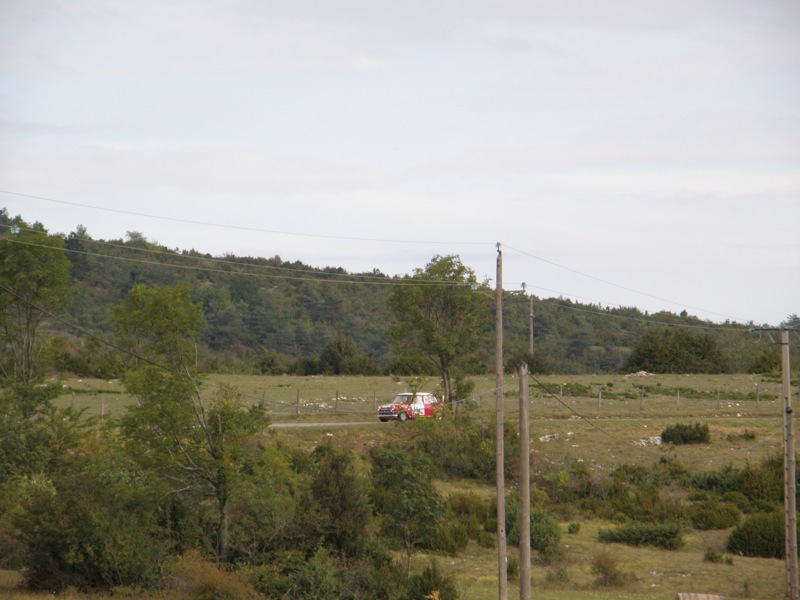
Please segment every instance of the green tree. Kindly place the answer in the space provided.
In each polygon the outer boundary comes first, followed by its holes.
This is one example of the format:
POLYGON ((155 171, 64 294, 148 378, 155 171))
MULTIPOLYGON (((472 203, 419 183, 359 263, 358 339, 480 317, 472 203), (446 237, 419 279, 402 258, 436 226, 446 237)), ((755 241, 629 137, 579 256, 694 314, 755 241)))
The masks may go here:
POLYGON ((437 255, 422 269, 416 269, 413 275, 405 277, 394 285, 388 304, 398 321, 388 329, 395 352, 401 357, 422 354, 435 365, 441 377, 444 401, 449 403, 453 390, 453 371, 478 349, 483 338, 482 319, 485 309, 483 299, 471 289, 477 282, 474 272, 463 264, 457 255, 441 256, 437 255))
POLYGON ((764 348, 752 364, 750 368, 750 373, 769 373, 778 372, 781 368, 781 357, 780 353, 770 348, 764 348))
POLYGON ((439 532, 439 519, 444 513, 444 505, 429 476, 430 469, 421 455, 409 456, 405 450, 394 447, 383 446, 375 448, 370 455, 374 505, 383 520, 383 531, 393 539, 402 543, 407 555, 407 575, 410 570, 413 551, 418 545, 436 547, 436 538, 439 532))
POLYGON ((646 332, 628 357, 624 368, 629 371, 643 370, 655 373, 719 373, 727 371, 727 363, 714 338, 706 333, 695 333, 682 329, 665 329, 646 332))
POLYGON ((84 590, 106 590, 120 586, 151 589, 158 583, 162 564, 166 556, 168 543, 156 525, 159 494, 152 489, 153 481, 139 470, 113 443, 113 437, 86 439, 79 452, 63 458, 63 467, 55 475, 51 486, 29 485, 29 491, 23 502, 23 509, 16 520, 18 541, 23 548, 23 572, 28 588, 58 592, 69 586, 84 590))
POLYGON ((119 341, 137 355, 134 364, 124 375, 125 388, 139 400, 121 419, 121 429, 139 461, 169 481, 173 492, 191 494, 200 500, 211 499, 216 507, 216 557, 219 562, 228 561, 229 507, 236 494, 239 475, 247 455, 246 439, 267 424, 263 410, 256 406, 247 409, 234 389, 220 385, 209 398, 197 372, 195 352, 197 329, 203 319, 199 307, 189 301, 189 287, 148 287, 140 285, 133 288, 126 299, 113 308, 119 341))
POLYGON ((17 384, 4 391, 0 397, 0 484, 14 476, 31 476, 39 474, 47 475, 51 473, 58 458, 63 454, 76 446, 81 435, 80 415, 72 410, 58 410, 51 401, 58 395, 58 390, 53 387, 30 386, 17 384))
POLYGON ((315 463, 311 488, 312 495, 319 507, 321 515, 321 526, 326 543, 344 555, 352 557, 360 555, 367 537, 367 533, 371 511, 365 482, 357 475, 353 456, 349 451, 340 449, 328 444, 319 446, 312 452, 312 459, 315 463))
POLYGON ((72 290, 69 273, 71 265, 64 252, 64 240, 61 236, 49 235, 42 229, 29 229, 22 223, 22 229, 14 233, 4 226, 0 243, 0 345, 0 350, 5 355, 0 363, 9 378, 24 384, 31 384, 41 376, 38 360, 39 345, 37 341, 37 333, 48 317, 48 313, 58 312, 69 300, 72 290))
POLYGON ((354 342, 341 331, 323 348, 319 358, 319 367, 324 374, 333 375, 355 374, 372 375, 378 374, 380 370, 375 362, 367 356, 359 354, 354 342))

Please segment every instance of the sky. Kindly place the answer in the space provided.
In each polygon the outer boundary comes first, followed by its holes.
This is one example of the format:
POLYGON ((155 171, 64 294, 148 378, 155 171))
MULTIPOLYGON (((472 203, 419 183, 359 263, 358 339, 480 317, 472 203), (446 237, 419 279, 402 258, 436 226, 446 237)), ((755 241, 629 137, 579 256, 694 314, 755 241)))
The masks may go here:
POLYGON ((634 306, 646 311, 687 312, 706 320, 776 325, 800 309, 800 7, 798 0, 435 0, 375 1, 171 0, 0 1, 0 208, 61 234, 83 225, 93 239, 119 239, 134 231, 170 248, 263 257, 396 275, 422 268, 436 255, 456 254, 483 280, 495 281, 498 242, 503 256, 503 289, 571 299, 606 307, 634 306))

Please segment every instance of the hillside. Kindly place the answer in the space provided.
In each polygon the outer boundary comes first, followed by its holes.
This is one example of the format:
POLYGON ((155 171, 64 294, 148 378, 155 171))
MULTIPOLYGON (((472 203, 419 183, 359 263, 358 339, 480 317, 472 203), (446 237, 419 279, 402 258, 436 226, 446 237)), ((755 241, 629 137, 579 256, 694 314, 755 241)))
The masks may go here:
MULTIPOLYGON (((110 340, 110 308, 136 284, 159 285, 188 284, 194 301, 202 305, 206 322, 201 339, 206 349, 201 354, 208 370, 228 372, 274 373, 290 370, 301 373, 308 360, 313 360, 330 341, 341 334, 351 341, 359 354, 367 357, 382 371, 393 370, 391 351, 385 333, 393 318, 386 304, 394 280, 376 269, 368 273, 350 273, 339 267, 320 268, 277 257, 214 256, 196 249, 171 249, 149 240, 143 233, 129 232, 126 239, 94 240, 85 228, 79 227, 64 238, 76 292, 63 317, 70 322, 110 340)), ((512 296, 504 303, 504 336, 506 357, 512 360, 527 353, 529 346, 530 311, 533 307, 534 371, 576 374, 619 372, 632 348, 649 329, 667 326, 689 326, 714 336, 732 372, 747 372, 770 342, 748 333, 749 325, 732 323, 716 324, 688 315, 663 312, 649 315, 634 307, 608 308, 578 303, 567 299, 512 296)), ((483 352, 474 360, 470 369, 477 373, 493 369, 493 305, 487 297, 485 323, 487 339, 483 352)), ((58 335, 73 337, 76 330, 57 322, 58 335)), ((11 218, 3 210, 1 226, 24 222, 22 217, 11 218)))

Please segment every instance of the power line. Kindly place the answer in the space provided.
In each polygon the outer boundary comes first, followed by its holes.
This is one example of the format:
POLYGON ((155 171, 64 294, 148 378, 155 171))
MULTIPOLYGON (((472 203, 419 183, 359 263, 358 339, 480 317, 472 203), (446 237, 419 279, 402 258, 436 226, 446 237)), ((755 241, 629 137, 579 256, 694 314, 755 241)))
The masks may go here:
MULTIPOLYGON (((0 193, 36 199, 59 204, 75 206, 109 212, 143 217, 167 221, 229 229, 273 234, 315 238, 378 243, 392 243, 438 245, 466 245, 475 246, 488 245, 488 242, 460 241, 407 240, 378 238, 368 238, 314 234, 257 228, 248 226, 232 225, 162 216, 97 206, 87 204, 54 199, 52 198, 0 189, 0 193)), ((529 257, 604 284, 674 305, 718 316, 730 320, 731 316, 667 299, 609 281, 560 264, 527 251, 511 246, 506 246, 512 250, 529 257)))
POLYGON ((541 261, 559 268, 579 275, 586 278, 630 292, 671 304, 723 317, 731 320, 730 316, 705 309, 678 302, 615 283, 565 266, 523 250, 509 246, 505 246, 512 250, 529 257, 541 261))
MULTIPOLYGON (((3 241, 16 244, 100 258, 125 261, 159 267, 167 267, 204 272, 257 277, 321 283, 336 283, 362 285, 397 285, 414 286, 463 287, 469 284, 457 282, 417 279, 407 277, 401 278, 381 278, 377 275, 375 280, 337 280, 323 279, 316 277, 306 277, 265 273, 257 273, 207 268, 194 265, 185 265, 160 262, 121 256, 116 256, 66 248, 56 248, 49 246, 8 238, 3 241)), ((256 268, 273 269, 274 267, 231 262, 219 259, 211 259, 174 254, 173 257, 200 260, 206 260, 223 264, 229 264, 256 268)), ((318 275, 329 275, 323 272, 317 272, 299 269, 299 273, 314 273, 318 275)), ((335 274, 339 276, 362 277, 362 275, 353 275, 335 274)), ((294 269, 281 268, 285 271, 294 272, 294 269)))
POLYGON ((180 223, 262 233, 281 235, 350 241, 380 243, 422 244, 429 245, 488 245, 488 242, 465 241, 417 240, 387 239, 383 238, 369 238, 327 235, 323 234, 314 234, 267 229, 248 226, 232 225, 162 216, 84 204, 6 190, 0 190, 0 193, 41 200, 54 203, 92 209, 115 213, 180 223))
MULTIPOLYGON (((7 237, 4 241, 11 243, 103 259, 116 260, 162 268, 172 268, 193 271, 269 279, 279 279, 301 282, 383 286, 396 285, 422 287, 433 286, 446 287, 467 285, 459 282, 453 282, 416 279, 412 277, 392 278, 371 275, 367 276, 355 275, 335 274, 339 277, 368 277, 364 280, 326 279, 318 277, 308 277, 267 273, 257 273, 224 269, 216 269, 194 265, 185 265, 168 262, 161 262, 129 257, 103 254, 67 248, 60 248, 27 242, 7 237)), ((615 314, 609 312, 583 308, 560 302, 557 298, 539 299, 542 304, 556 304, 558 308, 605 317, 642 323, 647 325, 706 330, 717 332, 726 332, 725 326, 714 326, 694 325, 683 323, 673 323, 615 314)), ((306 273, 323 276, 334 275, 315 271, 245 263, 159 251, 115 244, 108 244, 114 247, 189 260, 206 261, 223 265, 243 266, 249 268, 277 270, 288 272, 306 273)), ((623 310, 628 307, 618 307, 623 310)))
MULTIPOLYGON (((122 246, 108 242, 77 237, 88 242, 129 249, 160 255, 209 261, 229 265, 244 266, 313 274, 311 278, 295 277, 291 278, 300 281, 321 281, 320 277, 341 278, 348 277, 352 279, 338 281, 350 284, 369 284, 374 277, 378 285, 389 285, 400 282, 404 284, 419 285, 459 285, 446 282, 438 282, 415 279, 409 277, 397 278, 373 274, 344 274, 262 265, 255 265, 228 260, 194 256, 129 246, 122 246)), ((433 242, 429 240, 416 241, 366 238, 354 238, 275 231, 249 227, 227 225, 173 218, 95 206, 4 190, 0 190, 1 193, 33 198, 51 202, 84 207, 94 209, 199 225, 291 235, 371 242, 398 243, 450 244, 459 245, 486 245, 486 242, 433 242)), ((507 246, 513 250, 524 255, 599 282, 662 301, 730 319, 729 316, 663 298, 605 280, 559 264, 515 247, 507 246)), ((128 261, 157 266, 172 266, 179 268, 216 273, 230 273, 228 271, 154 262, 115 256, 98 254, 69 249, 64 250, 69 252, 128 261)), ((615 318, 637 320, 634 318, 569 307, 572 310, 591 312, 600 316, 611 316, 615 318)), ((715 329, 707 326, 669 323, 661 323, 667 326, 688 328, 715 329)), ((545 288, 537 288, 564 296, 580 298, 579 296, 545 288)), ((260 275, 248 273, 237 273, 243 275, 260 275)), ((581 298, 591 302, 596 302, 590 298, 581 298)), ((271 274, 267 277, 282 278, 271 274)))

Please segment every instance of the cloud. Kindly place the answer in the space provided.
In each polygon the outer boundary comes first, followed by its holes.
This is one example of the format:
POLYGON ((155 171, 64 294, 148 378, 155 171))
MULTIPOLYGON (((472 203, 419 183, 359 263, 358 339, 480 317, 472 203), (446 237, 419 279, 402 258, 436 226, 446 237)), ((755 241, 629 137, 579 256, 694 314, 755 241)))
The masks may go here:
POLYGON ((315 70, 338 72, 391 69, 407 57, 428 54, 451 45, 492 48, 502 51, 548 52, 559 49, 552 39, 553 28, 570 33, 573 40, 590 32, 684 32, 711 25, 718 28, 737 27, 740 22, 754 22, 783 37, 795 34, 800 12, 793 4, 776 1, 715 0, 700 3, 687 0, 665 0, 643 3, 639 0, 599 3, 593 0, 515 1, 464 0, 460 2, 411 0, 400 4, 346 0, 340 2, 239 0, 234 2, 120 1, 94 0, 66 3, 32 3, 22 0, 8 0, 0 10, 5 34, 0 69, 6 72, 70 73, 88 77, 98 76, 119 77, 156 73, 169 74, 245 73, 268 74, 315 70))

